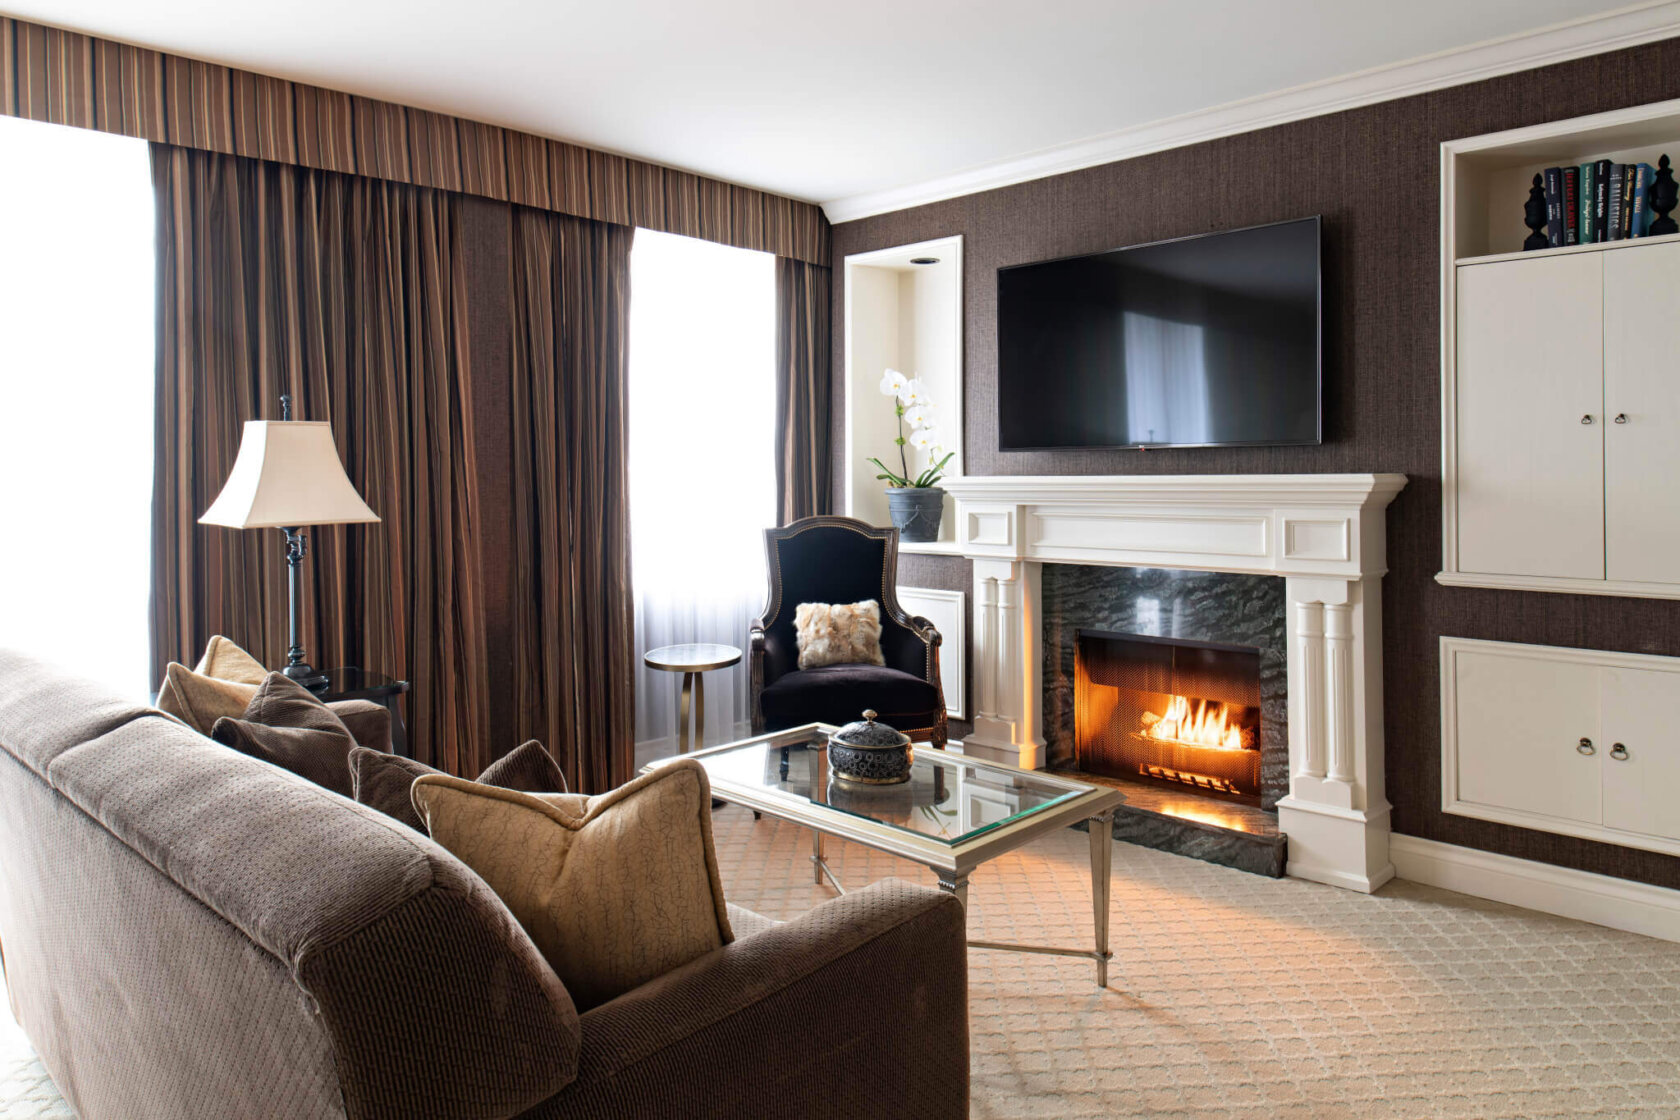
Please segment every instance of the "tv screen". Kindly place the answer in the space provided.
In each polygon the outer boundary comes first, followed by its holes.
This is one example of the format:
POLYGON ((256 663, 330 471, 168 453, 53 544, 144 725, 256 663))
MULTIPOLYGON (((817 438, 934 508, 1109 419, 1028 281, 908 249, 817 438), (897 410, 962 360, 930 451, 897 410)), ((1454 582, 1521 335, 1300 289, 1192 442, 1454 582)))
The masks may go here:
POLYGON ((999 446, 1002 451, 1077 448, 1311 444, 1320 442, 1320 218, 1311 218, 998 269, 999 388, 999 446))

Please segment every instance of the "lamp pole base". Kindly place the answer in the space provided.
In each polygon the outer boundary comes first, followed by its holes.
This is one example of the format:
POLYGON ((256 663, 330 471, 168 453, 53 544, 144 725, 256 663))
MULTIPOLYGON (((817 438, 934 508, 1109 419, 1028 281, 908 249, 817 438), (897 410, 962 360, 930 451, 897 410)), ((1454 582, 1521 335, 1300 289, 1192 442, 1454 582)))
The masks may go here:
POLYGON ((328 683, 327 675, 318 671, 306 663, 291 665, 286 665, 282 671, 287 678, 310 690, 318 691, 324 688, 328 683))

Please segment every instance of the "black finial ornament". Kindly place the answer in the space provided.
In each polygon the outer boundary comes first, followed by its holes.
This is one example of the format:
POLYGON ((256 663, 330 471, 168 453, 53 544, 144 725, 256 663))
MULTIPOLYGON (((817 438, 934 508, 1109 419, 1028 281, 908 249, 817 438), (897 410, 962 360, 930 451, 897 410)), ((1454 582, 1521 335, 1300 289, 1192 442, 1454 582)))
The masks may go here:
POLYGON ((289 394, 282 394, 280 398, 282 414, 281 420, 286 421, 291 421, 291 403, 292 399, 289 394))
POLYGON ((1535 174, 1529 196, 1524 208, 1524 223, 1532 231, 1522 244, 1523 251, 1528 251, 1549 248, 1549 240, 1545 232, 1548 221, 1548 212, 1542 174, 1535 174))
POLYGON ((1680 186, 1676 183, 1668 155, 1664 154, 1660 157, 1658 168, 1648 194, 1648 205, 1659 216, 1651 222, 1646 236, 1656 236, 1680 232, 1680 225, 1669 214, 1680 202, 1680 186))

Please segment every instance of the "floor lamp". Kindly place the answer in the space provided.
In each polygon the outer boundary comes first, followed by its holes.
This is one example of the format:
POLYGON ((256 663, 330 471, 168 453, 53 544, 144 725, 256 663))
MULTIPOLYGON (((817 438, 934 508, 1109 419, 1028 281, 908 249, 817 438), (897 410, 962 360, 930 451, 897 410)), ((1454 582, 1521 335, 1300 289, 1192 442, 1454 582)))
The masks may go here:
POLYGON ((281 421, 247 421, 234 465, 221 492, 198 522, 235 528, 279 528, 285 534, 289 597, 289 649, 284 675, 309 688, 324 686, 327 678, 307 663, 302 640, 301 609, 301 566, 307 547, 300 526, 373 522, 380 520, 356 492, 339 459, 328 422, 291 421, 290 396, 283 396, 281 421))

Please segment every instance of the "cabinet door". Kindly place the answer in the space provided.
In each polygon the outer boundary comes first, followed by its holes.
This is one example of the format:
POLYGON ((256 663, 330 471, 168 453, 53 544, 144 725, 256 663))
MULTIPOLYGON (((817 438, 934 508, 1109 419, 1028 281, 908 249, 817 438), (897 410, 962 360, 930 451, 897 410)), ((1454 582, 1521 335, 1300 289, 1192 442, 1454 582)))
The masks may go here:
POLYGON ((1680 708, 1680 674, 1606 667, 1602 672, 1603 824, 1609 828, 1650 835, 1680 839, 1680 734, 1675 717, 1680 708))
POLYGON ((1457 270, 1456 436, 1458 569, 1466 572, 1603 579, 1603 286, 1599 252, 1463 266, 1457 270))
POLYGON ((1462 650, 1455 657, 1457 783, 1459 800, 1552 818, 1595 824, 1600 821, 1599 768, 1604 748, 1598 743, 1599 691, 1598 668, 1555 660, 1502 653, 1462 650), (1595 753, 1583 756, 1576 747, 1583 736, 1595 741, 1595 753))
POLYGON ((1610 421, 1605 428, 1606 552, 1608 579, 1680 583, 1680 374, 1680 245, 1664 244, 1604 252, 1605 412, 1610 421))

